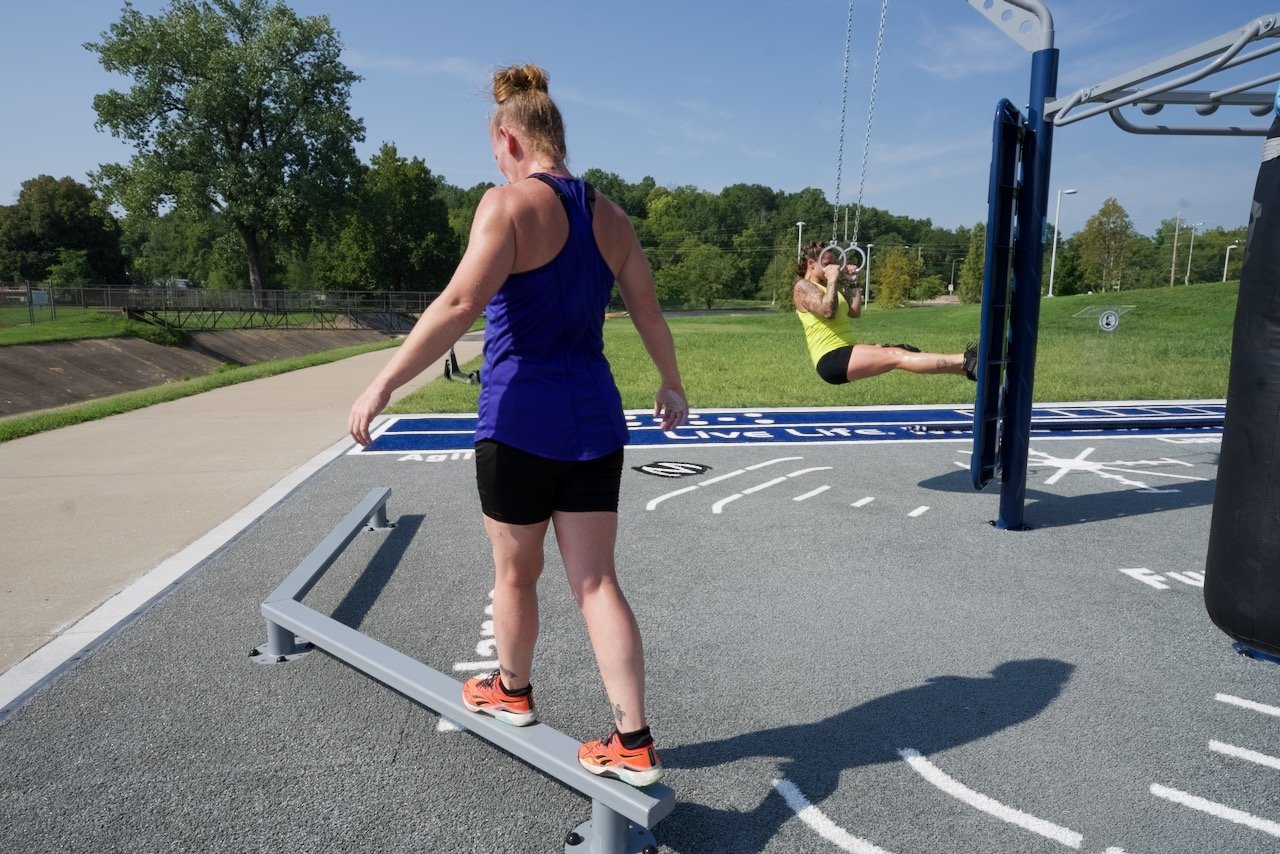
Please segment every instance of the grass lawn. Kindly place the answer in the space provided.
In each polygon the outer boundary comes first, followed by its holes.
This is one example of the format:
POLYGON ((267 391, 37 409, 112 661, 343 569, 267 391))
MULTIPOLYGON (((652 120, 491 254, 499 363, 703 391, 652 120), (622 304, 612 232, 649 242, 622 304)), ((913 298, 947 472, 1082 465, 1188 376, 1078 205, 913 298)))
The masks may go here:
MULTIPOLYGON (((1042 300, 1034 396, 1040 402, 1225 398, 1238 282, 1098 295, 1060 297, 1042 300), (1097 310, 1127 308, 1115 332, 1100 331, 1097 310), (1093 307, 1092 316, 1076 316, 1093 307)), ((903 404, 973 404, 973 383, 955 376, 917 376, 900 371, 842 386, 831 386, 819 380, 808 358, 798 320, 793 312, 695 313, 668 316, 692 408, 884 405, 903 404)), ((220 387, 396 345, 388 342, 227 370, 208 376, 0 421, 0 441, 111 415, 220 387)), ((885 310, 869 307, 854 324, 860 341, 871 343, 911 343, 926 351, 955 353, 978 338, 979 306, 949 305, 885 310)), ((657 378, 634 328, 624 316, 605 322, 606 349, 627 409, 651 408, 657 378)), ((27 326, 0 327, 0 345, 26 334, 45 334, 25 342, 134 334, 134 327, 157 329, 109 315, 69 312, 53 321, 27 326)), ((479 386, 437 379, 388 408, 391 413, 475 412, 479 386)), ((479 358, 463 366, 465 371, 481 367, 479 358)))
POLYGON ((31 324, 27 308, 0 308, 0 346, 15 345, 96 338, 122 337, 130 335, 163 344, 180 343, 181 335, 153 325, 129 321, 120 312, 87 311, 76 308, 59 308, 57 318, 52 317, 47 308, 41 309, 36 322, 31 324))
MULTIPOLYGON (((1238 282, 1042 299, 1034 395, 1036 401, 1061 401, 1225 398, 1238 282), (1086 309, 1117 309, 1130 305, 1114 332, 1101 332, 1096 316, 1075 316, 1086 309)), ((953 376, 918 376, 899 371, 841 386, 831 386, 819 380, 808 358, 799 324, 793 312, 742 314, 673 315, 669 318, 691 407, 837 406, 947 403, 973 404, 972 382, 953 376)), ((854 322, 859 341, 870 343, 911 343, 926 351, 953 353, 978 340, 979 306, 949 305, 885 310, 870 307, 854 322)), ((650 408, 657 377, 629 320, 619 317, 605 323, 606 349, 627 408, 650 408)), ((475 412, 478 387, 438 379, 401 400, 389 412, 475 412)), ((481 364, 478 359, 463 368, 471 371, 481 364)))

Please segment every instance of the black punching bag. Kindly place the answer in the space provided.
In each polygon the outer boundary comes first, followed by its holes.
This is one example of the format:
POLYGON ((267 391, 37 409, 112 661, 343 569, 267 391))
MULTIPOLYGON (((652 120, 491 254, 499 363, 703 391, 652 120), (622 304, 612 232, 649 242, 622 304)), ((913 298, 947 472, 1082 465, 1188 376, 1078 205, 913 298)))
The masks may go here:
POLYGON ((1204 594, 1207 611, 1215 624, 1238 642, 1272 656, 1280 656, 1280 121, 1278 117, 1269 130, 1254 194, 1236 314, 1224 426, 1207 555, 1204 594))

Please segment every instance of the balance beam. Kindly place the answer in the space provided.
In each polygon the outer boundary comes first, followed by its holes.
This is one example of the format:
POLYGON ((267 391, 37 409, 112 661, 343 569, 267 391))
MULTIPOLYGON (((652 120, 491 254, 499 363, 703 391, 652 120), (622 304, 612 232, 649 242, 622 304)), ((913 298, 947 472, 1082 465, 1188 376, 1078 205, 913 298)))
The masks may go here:
POLYGON ((542 723, 518 728, 470 711, 462 703, 460 682, 307 606, 300 601, 361 530, 388 528, 385 506, 391 490, 381 486, 372 490, 264 601, 260 609, 267 626, 267 643, 250 654, 261 663, 282 663, 317 648, 444 717, 589 798, 592 803, 592 817, 567 835, 565 852, 589 852, 593 854, 637 854, 658 849, 650 829, 673 810, 675 803, 674 791, 659 783, 640 789, 615 780, 598 777, 582 768, 576 758, 581 743, 542 723))

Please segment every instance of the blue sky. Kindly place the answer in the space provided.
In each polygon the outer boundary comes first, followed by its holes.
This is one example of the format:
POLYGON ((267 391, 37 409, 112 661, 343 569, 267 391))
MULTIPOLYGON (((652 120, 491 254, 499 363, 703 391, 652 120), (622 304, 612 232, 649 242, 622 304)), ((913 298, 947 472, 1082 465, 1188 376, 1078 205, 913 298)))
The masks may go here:
MULTIPOLYGON (((353 88, 352 112, 366 122, 365 160, 382 142, 392 142, 458 187, 499 180, 486 138, 487 74, 497 66, 533 60, 551 71, 551 91, 566 115, 571 169, 599 167, 634 182, 647 175, 666 186, 693 185, 713 192, 734 183, 757 183, 789 192, 817 186, 831 198, 835 189, 847 1, 840 0, 584 3, 550 0, 538 3, 292 0, 300 15, 327 14, 343 40, 345 63, 365 79, 353 88)), ((1028 95, 1030 56, 962 0, 891 0, 862 202, 949 228, 985 220, 992 112, 1000 97, 1021 105, 1028 95)), ((24 180, 43 173, 82 180, 101 163, 128 160, 130 149, 94 127, 92 96, 127 82, 106 73, 82 44, 96 39, 118 17, 122 4, 105 0, 45 0, 39 3, 6 3, 0 14, 0 71, 5 85, 5 131, 0 138, 0 203, 11 204, 24 180)), ((1140 232, 1150 235, 1166 217, 1230 228, 1246 224, 1261 154, 1261 138, 1150 137, 1126 134, 1103 115, 1056 130, 1052 189, 1075 188, 1079 194, 1062 198, 1061 226, 1073 234, 1109 195, 1119 199, 1140 232)), ((1168 0, 1047 0, 1056 22, 1061 95, 1151 62, 1280 10, 1276 0, 1193 3, 1168 0)), ((840 201, 856 203, 880 2, 856 0, 840 201)), ((1275 54, 1214 79, 1255 80, 1280 66, 1275 54)), ((136 0, 143 13, 159 12, 167 2, 136 0)), ((1267 124, 1239 110, 1231 123, 1267 124)), ((1178 118, 1169 107, 1160 119, 1178 118)))

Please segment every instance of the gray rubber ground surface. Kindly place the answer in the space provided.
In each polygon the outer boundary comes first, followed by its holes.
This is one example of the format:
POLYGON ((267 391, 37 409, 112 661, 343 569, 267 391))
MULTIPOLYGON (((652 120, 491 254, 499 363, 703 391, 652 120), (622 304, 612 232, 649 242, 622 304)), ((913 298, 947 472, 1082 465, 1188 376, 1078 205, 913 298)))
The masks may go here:
MULTIPOLYGON (((892 852, 1260 852, 1280 849, 1280 771, 1209 747, 1210 743, 1279 757, 1280 667, 1240 657, 1205 615, 1196 573, 1203 571, 1218 447, 1215 440, 1091 437, 1033 441, 1026 533, 996 530, 996 494, 969 489, 966 442, 627 450, 619 552, 621 577, 646 639, 651 720, 678 806, 654 831, 663 852, 816 852, 881 850, 892 852), (632 469, 661 459, 710 465, 706 474, 672 481, 632 469), (1158 790, 1186 793, 1247 814, 1254 826, 1173 802, 1158 790), (738 470, 736 478, 646 505, 667 493, 738 470), (805 822, 795 811, 796 792, 811 806, 805 822), (744 497, 712 510, 731 492, 744 497)), ((467 733, 438 729, 438 717, 318 651, 283 665, 254 665, 247 653, 266 638, 258 604, 372 487, 390 485, 393 531, 361 533, 305 602, 447 673, 479 659, 491 569, 469 460, 349 455, 333 461, 164 599, 0 725, 0 852, 156 851, 561 852, 565 833, 590 815, 586 800, 467 733)), ((544 579, 535 683, 542 721, 580 739, 603 733, 609 716, 585 634, 552 547, 544 579)))

